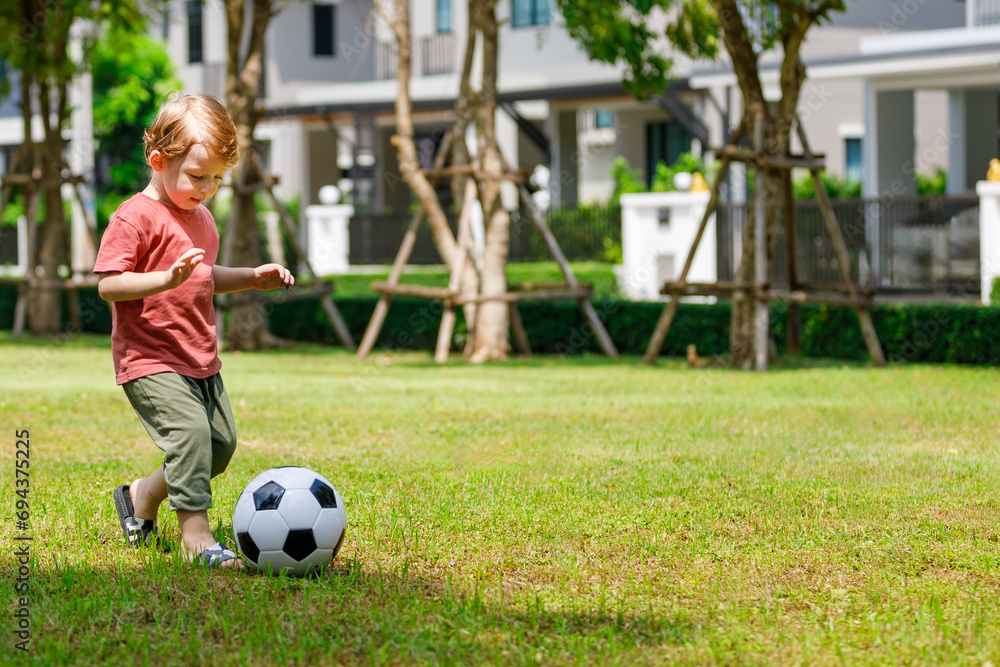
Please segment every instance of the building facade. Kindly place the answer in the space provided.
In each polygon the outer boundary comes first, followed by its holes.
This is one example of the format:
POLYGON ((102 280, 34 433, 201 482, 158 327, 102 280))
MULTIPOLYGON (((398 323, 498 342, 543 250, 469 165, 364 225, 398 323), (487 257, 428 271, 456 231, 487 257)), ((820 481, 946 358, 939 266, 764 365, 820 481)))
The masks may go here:
MULTIPOLYGON (((874 196, 887 190, 914 191, 914 174, 937 167, 948 168, 952 192, 968 191, 984 171, 983 160, 996 151, 997 87, 992 74, 1000 0, 888 0, 884 2, 848 2, 848 11, 813 29, 803 53, 809 74, 800 109, 815 151, 826 154, 828 171, 843 177, 863 179, 866 194, 874 196)), ((739 116, 740 99, 733 74, 724 64, 694 63, 678 57, 672 89, 659 99, 637 100, 621 87, 622 69, 591 62, 566 31, 550 0, 500 0, 500 111, 497 118, 498 137, 508 161, 530 170, 541 163, 550 167, 553 204, 566 206, 607 200, 614 186, 608 174, 612 161, 621 155, 649 179, 656 164, 689 150, 699 155, 723 141, 723 127, 739 116)), ((263 102, 268 112, 256 133, 268 165, 288 197, 299 197, 303 206, 317 201, 318 188, 332 183, 353 187, 353 198, 363 211, 407 210, 409 203, 390 140, 395 129, 395 53, 391 38, 370 0, 291 1, 273 20, 267 36, 263 102)), ((467 3, 462 0, 412 0, 413 55, 412 91, 419 143, 428 160, 439 143, 456 96, 466 36, 467 3)), ((203 92, 224 98, 226 27, 222 0, 172 0, 153 31, 165 39, 186 92, 203 92)), ((23 140, 15 99, 0 105, 0 161, 23 140)), ((764 54, 761 68, 770 93, 777 95, 776 56, 764 54)))

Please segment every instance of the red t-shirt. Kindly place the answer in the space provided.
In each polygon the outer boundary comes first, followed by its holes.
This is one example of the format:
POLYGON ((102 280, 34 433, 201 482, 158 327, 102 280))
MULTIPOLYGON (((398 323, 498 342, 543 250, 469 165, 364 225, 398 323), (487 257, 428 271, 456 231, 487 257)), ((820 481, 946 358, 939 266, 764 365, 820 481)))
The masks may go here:
POLYGON ((183 253, 194 247, 205 250, 204 260, 180 286, 151 296, 113 303, 112 349, 117 383, 122 384, 137 378, 168 371, 195 378, 208 377, 220 371, 213 301, 214 285, 212 269, 218 254, 219 235, 211 214, 203 205, 190 212, 166 204, 139 192, 123 203, 112 217, 102 238, 93 273, 124 272, 142 273, 169 269, 183 253))

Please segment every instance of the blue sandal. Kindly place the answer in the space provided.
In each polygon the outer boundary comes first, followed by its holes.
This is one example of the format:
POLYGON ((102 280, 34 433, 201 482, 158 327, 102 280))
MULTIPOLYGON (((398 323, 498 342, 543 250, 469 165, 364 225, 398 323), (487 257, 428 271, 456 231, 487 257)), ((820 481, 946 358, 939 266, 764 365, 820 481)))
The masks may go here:
POLYGON ((131 547, 139 547, 150 543, 155 546, 159 544, 158 535, 155 520, 135 518, 134 509, 131 498, 129 485, 122 485, 113 490, 113 495, 120 522, 127 544, 131 547))
POLYGON ((217 542, 203 550, 194 561, 210 569, 218 568, 223 563, 237 558, 236 553, 219 543, 217 542))

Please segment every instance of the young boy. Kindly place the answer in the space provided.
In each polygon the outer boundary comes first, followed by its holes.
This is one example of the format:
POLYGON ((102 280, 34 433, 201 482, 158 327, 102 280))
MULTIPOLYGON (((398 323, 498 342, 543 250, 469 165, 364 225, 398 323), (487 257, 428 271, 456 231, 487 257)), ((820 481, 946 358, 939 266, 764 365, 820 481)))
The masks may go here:
POLYGON ((118 207, 104 234, 94 270, 99 277, 100 297, 113 303, 112 351, 117 381, 157 446, 165 452, 163 467, 115 490, 114 495, 122 529, 130 547, 156 538, 155 521, 160 503, 169 496, 171 509, 177 512, 184 556, 212 567, 240 567, 234 552, 218 543, 211 533, 207 512, 211 504, 210 479, 224 472, 236 446, 235 427, 227 394, 219 372, 213 295, 254 288, 261 290, 292 287, 294 279, 288 270, 274 263, 252 268, 230 268, 215 264, 220 240, 212 215, 201 203, 215 194, 225 173, 238 159, 237 132, 225 108, 215 98, 190 94, 166 105, 144 135, 147 161, 153 172, 148 186, 118 207))

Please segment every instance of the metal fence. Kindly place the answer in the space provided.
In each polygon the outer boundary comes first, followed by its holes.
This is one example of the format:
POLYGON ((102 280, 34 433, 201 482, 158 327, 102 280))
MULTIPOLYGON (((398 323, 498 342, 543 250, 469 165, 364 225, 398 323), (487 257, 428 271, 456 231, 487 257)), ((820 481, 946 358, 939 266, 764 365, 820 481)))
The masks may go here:
POLYGON ((0 228, 0 264, 5 265, 16 265, 18 262, 18 227, 11 225, 2 225, 0 228))
MULTIPOLYGON (((356 214, 349 220, 349 263, 355 265, 392 264, 400 248, 404 234, 411 223, 412 215, 407 213, 391 214, 356 214)), ((436 250, 428 227, 426 223, 420 227, 415 245, 408 261, 411 264, 440 264, 442 261, 436 250)), ((449 225, 454 235, 457 228, 457 219, 453 216, 449 216, 449 225)))
MULTIPOLYGON (((910 198, 833 200, 832 206, 848 250, 852 279, 858 284, 877 293, 947 294, 977 298, 979 294, 980 259, 979 244, 979 200, 975 197, 914 197, 910 198)), ((841 270, 818 203, 813 200, 796 201, 797 278, 802 283, 826 285, 842 283, 841 270)), ((745 205, 720 206, 717 217, 719 280, 733 280, 740 260, 741 242, 747 209, 745 205)), ((783 213, 774 247, 770 279, 774 285, 788 285, 788 258, 783 213)))
MULTIPOLYGON (((565 256, 571 261, 599 261, 611 256, 621 245, 621 209, 617 206, 585 206, 574 209, 557 209, 546 214, 546 221, 565 256)), ((354 215, 349 222, 350 251, 349 260, 352 265, 385 264, 393 262, 412 217, 409 213, 398 214, 354 215)), ((552 259, 544 240, 525 211, 511 212, 509 261, 543 261, 552 259)), ((409 264, 439 264, 443 262, 435 248, 427 223, 421 225, 409 264)), ((457 217, 448 213, 449 225, 454 235, 457 229, 457 217)))

